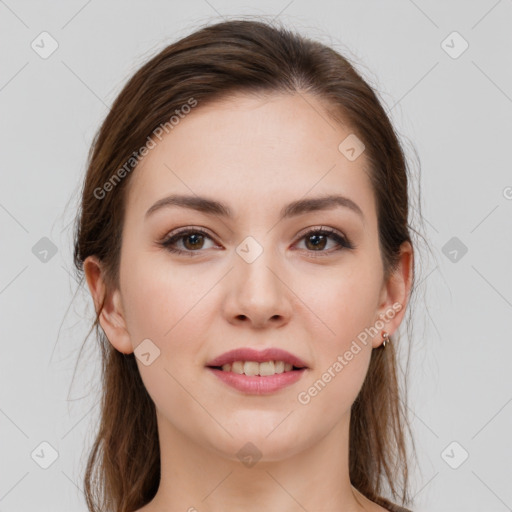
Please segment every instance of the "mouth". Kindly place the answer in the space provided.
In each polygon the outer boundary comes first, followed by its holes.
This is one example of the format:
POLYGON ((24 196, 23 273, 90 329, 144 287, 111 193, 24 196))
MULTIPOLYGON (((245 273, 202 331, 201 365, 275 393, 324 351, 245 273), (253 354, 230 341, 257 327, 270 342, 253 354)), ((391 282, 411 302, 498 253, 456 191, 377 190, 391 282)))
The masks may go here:
POLYGON ((251 348, 241 348, 232 350, 223 354, 206 364, 206 368, 227 385, 241 392, 252 395, 260 395, 274 393, 297 382, 309 368, 302 359, 284 350, 275 348, 268 348, 262 351, 257 351, 251 348))
POLYGON ((251 361, 236 361, 217 366, 209 365, 207 367, 221 371, 226 372, 249 376, 259 376, 263 377, 290 372, 304 370, 306 366, 296 366, 288 362, 280 360, 272 360, 263 362, 251 361))
POLYGON ((267 348, 263 350, 257 350, 249 348, 238 348, 224 353, 207 363, 206 367, 217 369, 221 371, 247 375, 250 376, 267 376, 286 372, 302 370, 308 368, 305 362, 297 356, 287 351, 276 348, 267 348))

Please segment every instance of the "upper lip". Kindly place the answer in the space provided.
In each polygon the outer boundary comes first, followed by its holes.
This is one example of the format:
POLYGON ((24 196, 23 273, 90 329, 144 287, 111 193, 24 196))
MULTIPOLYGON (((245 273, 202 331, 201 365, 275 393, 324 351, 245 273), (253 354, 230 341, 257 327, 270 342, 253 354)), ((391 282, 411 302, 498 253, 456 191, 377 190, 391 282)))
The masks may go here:
POLYGON ((296 367, 303 368, 301 367, 307 368, 306 363, 298 357, 284 350, 277 348, 269 348, 262 350, 257 350, 250 348, 238 348, 224 353, 207 363, 209 367, 221 366, 225 364, 230 364, 236 361, 252 361, 262 363, 260 362, 275 361, 284 361, 285 363, 289 363, 296 367))

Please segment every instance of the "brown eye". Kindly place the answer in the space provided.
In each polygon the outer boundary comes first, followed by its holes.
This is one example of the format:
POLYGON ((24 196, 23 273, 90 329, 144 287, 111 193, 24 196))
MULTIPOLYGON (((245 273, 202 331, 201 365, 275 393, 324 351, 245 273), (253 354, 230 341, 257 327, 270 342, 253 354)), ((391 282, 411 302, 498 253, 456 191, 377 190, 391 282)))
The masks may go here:
POLYGON ((319 229, 315 229, 311 230, 300 239, 304 240, 307 252, 311 253, 315 252, 319 255, 323 255, 327 256, 342 249, 353 249, 354 247, 349 240, 337 232, 329 228, 323 228, 319 229), (325 248, 328 246, 329 240, 335 241, 334 249, 330 250, 325 248))
POLYGON ((192 234, 182 235, 182 239, 184 240, 184 244, 185 248, 192 250, 202 248, 203 242, 204 244, 204 235, 195 233, 190 233, 192 234))
POLYGON ((312 234, 314 235, 308 235, 306 238, 306 246, 310 249, 314 250, 321 249, 319 250, 324 249, 327 243, 327 237, 324 235, 312 234))
POLYGON ((186 254, 190 256, 195 256, 195 253, 203 252, 202 249, 205 249, 205 242, 208 240, 213 241, 211 237, 204 231, 200 229, 188 229, 172 234, 162 241, 161 240, 160 245, 170 252, 181 254, 186 254))

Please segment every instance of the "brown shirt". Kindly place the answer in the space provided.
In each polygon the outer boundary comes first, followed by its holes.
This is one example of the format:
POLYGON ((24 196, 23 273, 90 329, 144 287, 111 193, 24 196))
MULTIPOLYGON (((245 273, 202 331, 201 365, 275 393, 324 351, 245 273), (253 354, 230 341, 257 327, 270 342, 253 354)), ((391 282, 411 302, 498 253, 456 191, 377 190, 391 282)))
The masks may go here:
POLYGON ((381 506, 385 508, 391 512, 412 512, 410 510, 400 506, 394 504, 388 500, 384 498, 378 497, 380 498, 375 499, 374 502, 381 506))

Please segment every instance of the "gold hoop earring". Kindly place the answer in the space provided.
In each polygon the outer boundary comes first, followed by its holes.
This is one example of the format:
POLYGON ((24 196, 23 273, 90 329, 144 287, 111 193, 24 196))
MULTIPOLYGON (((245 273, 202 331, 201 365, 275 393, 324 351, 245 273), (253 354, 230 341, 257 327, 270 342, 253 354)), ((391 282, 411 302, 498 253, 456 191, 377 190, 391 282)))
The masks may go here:
POLYGON ((390 341, 389 336, 389 334, 385 331, 382 332, 382 337, 383 341, 381 345, 383 349, 384 348, 385 348, 387 343, 390 341))

